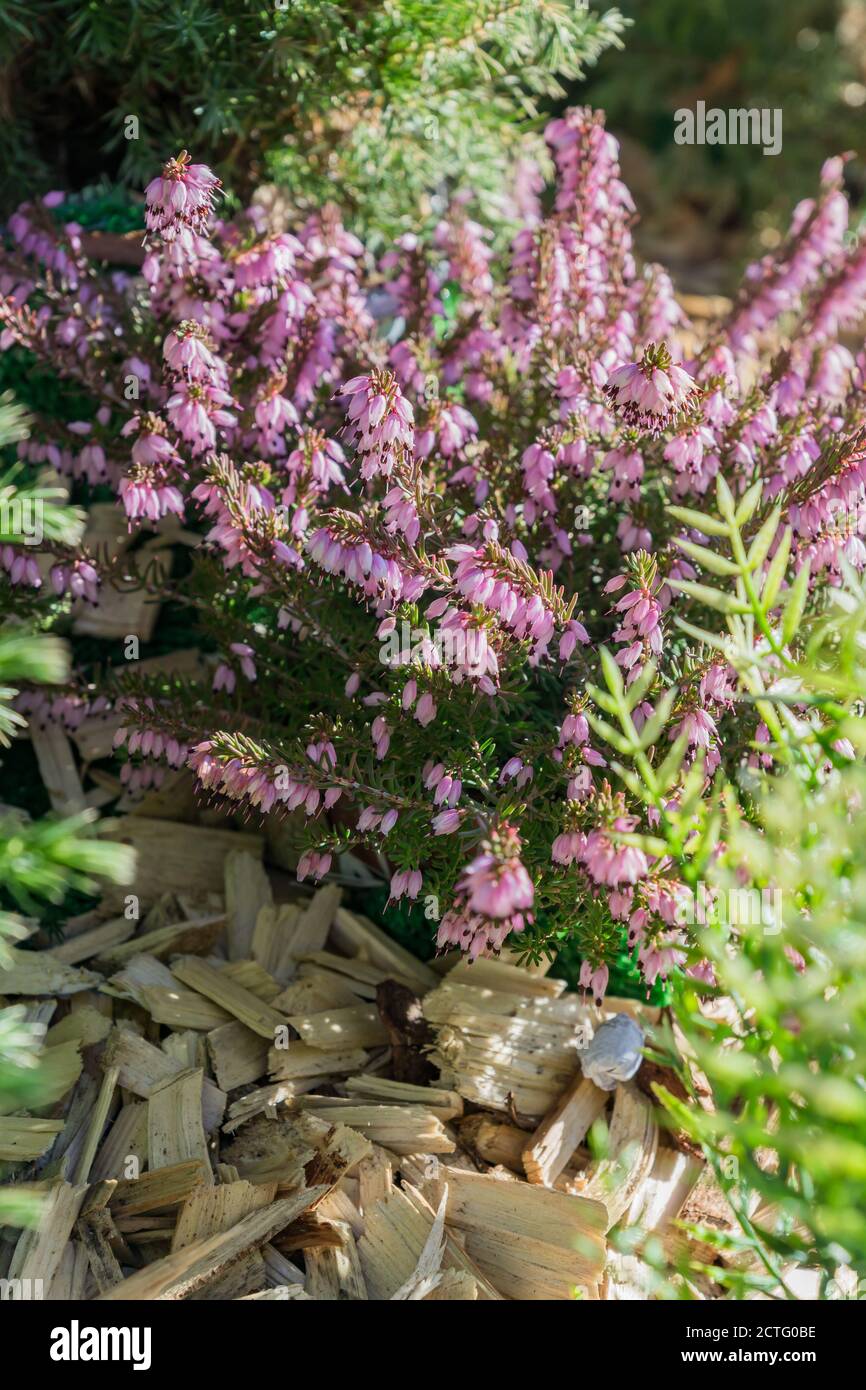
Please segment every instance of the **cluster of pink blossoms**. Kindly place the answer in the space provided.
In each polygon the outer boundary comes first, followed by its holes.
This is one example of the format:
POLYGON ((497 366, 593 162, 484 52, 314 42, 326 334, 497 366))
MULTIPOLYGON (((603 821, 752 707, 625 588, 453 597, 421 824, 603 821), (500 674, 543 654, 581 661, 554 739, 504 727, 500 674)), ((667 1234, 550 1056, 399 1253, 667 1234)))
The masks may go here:
MULTIPOLYGON (((721 628, 720 616, 677 592, 674 580, 703 579, 688 546, 707 539, 696 520, 687 532, 669 513, 672 501, 706 513, 719 476, 738 500, 758 479, 792 531, 786 584, 807 564, 813 598, 841 580, 844 563, 866 569, 866 354, 840 337, 866 313, 866 249, 849 231, 841 160, 826 164, 817 197, 797 207, 788 240, 751 269, 729 315, 700 334, 687 320, 664 269, 639 263, 631 234, 636 209, 620 175, 617 146, 597 111, 570 110, 546 132, 558 176, 550 214, 541 214, 539 171, 524 168, 513 199, 524 220, 504 260, 458 194, 431 239, 404 235, 377 266, 330 206, 291 230, 273 230, 260 206, 217 222, 218 177, 182 152, 145 190, 147 250, 140 280, 90 265, 76 224, 57 225, 58 194, 16 212, 0 262, 0 347, 23 347, 94 403, 66 427, 39 420, 18 453, 26 468, 51 467, 71 484, 111 485, 129 524, 191 548, 194 580, 182 565, 153 584, 154 596, 191 602, 218 656, 191 700, 160 690, 125 707, 117 748, 127 788, 152 786, 158 766, 191 768, 204 793, 261 815, 298 814, 302 878, 328 875, 349 843, 384 869, 393 899, 416 903, 428 883, 447 901, 436 941, 477 954, 575 936, 585 955, 580 982, 600 999, 625 932, 647 984, 677 968, 700 969, 686 931, 671 915, 674 870, 634 842, 661 814, 610 790, 587 687, 599 685, 598 646, 609 642, 628 685, 657 671, 632 717, 642 730, 662 690, 677 689, 656 753, 685 737, 684 766, 766 769, 774 764, 770 734, 752 706, 737 702, 737 674, 716 650, 684 653, 676 617, 721 628), (409 652, 382 653, 406 629, 409 652)), ((0 579, 77 605, 102 603, 117 570, 103 556, 3 545, 0 579)), ((93 697, 83 683, 38 708, 71 728, 93 697)), ((774 556, 770 551, 754 576, 760 585, 774 556)))
POLYGON ((514 827, 502 825, 494 840, 483 845, 480 853, 466 866, 455 887, 455 906, 441 919, 436 940, 440 950, 455 945, 466 951, 470 959, 493 952, 499 953, 509 933, 521 933, 532 920, 531 911, 535 896, 533 882, 520 858, 520 839, 514 827))

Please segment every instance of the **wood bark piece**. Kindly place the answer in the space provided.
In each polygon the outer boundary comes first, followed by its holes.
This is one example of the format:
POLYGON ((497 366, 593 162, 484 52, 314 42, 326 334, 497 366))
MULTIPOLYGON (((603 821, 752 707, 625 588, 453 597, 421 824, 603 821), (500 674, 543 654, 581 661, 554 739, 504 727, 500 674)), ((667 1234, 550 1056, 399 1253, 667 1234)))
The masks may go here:
POLYGON ((122 917, 116 917, 104 922, 88 931, 64 941, 58 945, 50 948, 47 953, 57 960, 68 965, 76 965, 93 957, 97 957, 124 942, 135 932, 136 922, 122 917))
POLYGON ((305 1292, 303 1288, 293 1285, 284 1285, 263 1290, 243 1296, 240 1301, 312 1301, 309 1294, 305 1292))
POLYGON ((83 1246, 100 1295, 123 1283, 123 1272, 111 1242, 112 1236, 118 1236, 109 1212, 97 1210, 79 1219, 76 1225, 76 1232, 83 1246))
POLYGON ((646 1232, 665 1231, 678 1216, 705 1167, 704 1163, 676 1149, 660 1147, 657 1150, 654 1164, 651 1172, 637 1193, 628 1214, 627 1220, 629 1225, 639 1224, 646 1232))
POLYGON ((594 1122, 606 1107, 608 1095, 582 1076, 575 1079, 548 1113, 523 1150, 522 1156, 524 1172, 530 1182, 551 1186, 567 1165, 575 1150, 585 1137, 594 1122))
MULTIPOLYGON (((436 1213, 422 1195, 408 1185, 403 1189, 395 1189, 366 1212, 365 1231, 358 1243, 358 1252, 370 1300, 390 1300, 413 1277, 435 1221, 436 1213)), ((447 1232, 442 1260, 443 1267, 478 1276, 478 1295, 492 1301, 500 1301, 501 1295, 477 1268, 467 1253, 463 1251, 451 1233, 447 1232)))
MULTIPOLYGON (((484 1301, 502 1301, 502 1295, 467 1253, 462 1244, 463 1237, 457 1237, 445 1224, 445 1250, 443 1258, 443 1269, 471 1277, 476 1285, 476 1294, 478 1299, 484 1301)), ((432 1225, 436 1213, 424 1194, 405 1176, 402 1190, 414 1208, 424 1216, 425 1221, 432 1225)), ((428 1161, 438 1173, 438 1161, 432 1158, 428 1161)), ((442 1192, 439 1188, 438 1200, 441 1204, 442 1192)))
POLYGON ((65 964, 48 951, 32 951, 9 946, 7 950, 7 961, 2 973, 2 993, 7 996, 24 995, 55 995, 64 996, 99 987, 102 982, 101 977, 91 971, 65 964))
POLYGON ((75 1169, 73 1180, 76 1184, 86 1183, 89 1179, 91 1170, 108 1118, 110 1108, 119 1076, 119 1068, 111 1065, 104 1073, 98 1097, 90 1117, 84 1142, 75 1169))
MULTIPOLYGON (((103 1067, 119 1066, 119 1084, 125 1089, 147 1100, 156 1086, 185 1070, 183 1063, 175 1061, 159 1049, 127 1028, 115 1028, 107 1041, 102 1060, 103 1067)), ((202 1113, 205 1132, 212 1133, 221 1123, 225 1110, 226 1096, 209 1078, 205 1078, 202 1090, 202 1113)))
MULTIPOLYGON (((225 856, 235 850, 244 850, 259 858, 263 848, 263 837, 253 834, 206 828, 185 824, 181 835, 173 822, 137 815, 125 816, 115 830, 109 832, 112 838, 131 845, 136 851, 137 865, 133 889, 146 907, 166 891, 191 893, 204 896, 222 881, 225 856)), ((115 894, 106 889, 107 900, 122 896, 122 889, 115 894)))
POLYGON ((469 1148, 484 1162, 494 1165, 503 1165, 518 1174, 524 1174, 523 1156, 527 1140, 527 1132, 513 1125, 486 1114, 480 1113, 466 1117, 459 1127, 460 1142, 469 1148))
POLYGON ((80 1047, 88 1047, 105 1040, 112 1028, 112 1018, 91 1005, 70 1012, 58 1023, 52 1026, 45 1035, 45 1044, 48 1049, 64 1043, 75 1043, 80 1047))
POLYGON ((0 1159, 17 1163, 34 1161, 48 1152, 64 1128, 64 1121, 37 1118, 26 1116, 0 1116, 0 1159))
POLYGON ((394 1163, 390 1155, 383 1149, 374 1144, 372 1153, 359 1164, 358 1171, 359 1192, 361 1209, 365 1214, 374 1207, 376 1203, 389 1195, 393 1190, 394 1163))
POLYGON ((207 1033, 206 1038, 208 1053, 218 1085, 225 1091, 256 1082, 268 1069, 269 1047, 268 1041, 234 1019, 207 1033))
POLYGON ((51 802, 52 809, 60 815, 67 816, 76 814, 85 808, 85 798, 69 739, 63 729, 58 724, 49 724, 44 729, 33 723, 29 729, 32 746, 36 756, 42 780, 51 802))
POLYGON ((608 1213, 608 1229, 617 1223, 628 1209, 653 1166, 658 1144, 658 1128, 654 1118, 653 1107, 632 1082, 617 1087, 609 1133, 609 1156, 589 1169, 582 1194, 604 1203, 608 1213))
POLYGON ((328 884, 317 890, 297 921, 283 962, 284 968, 288 960, 297 961, 310 953, 323 949, 328 938, 342 895, 342 888, 333 884, 328 884))
POLYGON ((252 937, 251 949, 253 958, 285 987, 294 973, 295 962, 290 952, 291 942, 303 908, 293 902, 278 905, 270 904, 261 907, 257 915, 252 937))
POLYGON ((341 1238, 341 1245, 334 1247, 310 1248, 305 1253, 306 1278, 305 1289, 312 1299, 331 1300, 365 1301, 368 1296, 354 1235, 349 1225, 343 1222, 331 1222, 332 1226, 341 1238))
POLYGON ((221 974, 266 1003, 271 1003, 281 992, 280 984, 253 958, 229 963, 221 967, 221 974))
POLYGON ((348 955, 357 955, 384 969, 393 977, 411 982, 416 990, 424 992, 434 989, 440 982, 434 971, 393 940, 381 929, 366 919, 343 908, 338 908, 330 932, 330 943, 348 955))
POLYGON ((177 1300, 189 1297, 218 1278, 251 1250, 269 1241, 311 1207, 327 1188, 312 1188, 290 1198, 281 1199, 258 1211, 253 1212, 228 1230, 198 1241, 157 1261, 134 1274, 121 1285, 100 1297, 104 1300, 177 1300))
POLYGON ((471 962, 461 954, 447 975, 451 984, 461 984, 515 994, 523 998, 559 998, 566 990, 565 980, 550 979, 531 972, 524 967, 511 964, 500 959, 483 957, 471 962))
POLYGON ((381 1021, 376 1007, 368 1005, 358 1005, 350 1008, 330 1010, 305 1016, 291 1014, 287 1020, 299 1034, 303 1041, 311 1046, 336 1052, 380 1046, 388 1043, 388 1034, 381 1021))
POLYGON ((226 902, 226 925, 229 959, 236 960, 249 958, 252 952, 252 943, 256 922, 260 909, 272 905, 273 897, 270 881, 261 863, 261 854, 255 856, 244 850, 229 852, 225 859, 224 874, 226 902))
POLYGON ((359 1187, 357 1179, 343 1178, 318 1204, 317 1211, 324 1219, 334 1222, 343 1222, 348 1225, 356 1239, 363 1233, 364 1221, 360 1211, 347 1190, 350 1186, 356 1192, 359 1187))
POLYGON ((274 1042, 276 1028, 285 1027, 286 1018, 275 1010, 235 983, 210 964, 195 957, 187 956, 175 962, 172 968, 175 975, 181 982, 209 998, 257 1034, 274 1042))
POLYGON ((213 948, 224 928, 226 920, 224 914, 213 914, 193 921, 172 923, 141 934, 132 939, 108 945, 97 957, 97 964, 116 970, 138 954, 147 954, 159 960, 165 960, 172 954, 206 954, 213 948))
POLYGON ((85 1249, 79 1240, 73 1239, 67 1242, 53 1278, 45 1287, 45 1297, 47 1301, 72 1302, 84 1300, 87 1296, 87 1284, 90 1277, 90 1266, 85 1249))
POLYGON ((378 1202, 366 1214, 365 1231, 358 1244, 358 1252, 369 1298, 376 1300, 390 1300, 414 1273, 433 1223, 432 1217, 428 1222, 423 1212, 417 1210, 402 1190, 394 1189, 389 1195, 378 1202))
POLYGON ((478 1282, 474 1276, 466 1272, 455 1270, 449 1270, 441 1275, 439 1281, 424 1298, 429 1301, 478 1301, 478 1282))
POLYGON ((288 1259, 271 1244, 265 1244, 261 1249, 266 1271, 266 1279, 268 1286, 272 1289, 279 1286, 294 1285, 302 1290, 306 1276, 293 1262, 288 1259))
POLYGON ((359 997, 348 980, 332 973, 311 969, 308 975, 306 967, 302 967, 298 978, 286 987, 278 997, 271 1001, 272 1006, 288 1016, 294 1014, 306 1015, 333 1009, 356 1006, 359 1002, 359 997))
POLYGON ((172 1240, 172 1252, 185 1248, 212 1235, 227 1231, 251 1213, 269 1205, 276 1199, 276 1185, 255 1185, 243 1179, 231 1183, 196 1188, 185 1201, 179 1213, 172 1240))
POLYGON ((305 1167, 307 1184, 325 1183, 330 1190, 343 1176, 352 1172, 372 1151, 372 1144, 367 1137, 340 1121, 333 1123, 311 1114, 301 1114, 296 1117, 295 1123, 299 1137, 312 1144, 316 1151, 315 1156, 305 1167))
POLYGON ((422 1001, 425 1016, 436 1028, 436 1044, 430 1059, 440 1068, 440 1084, 479 1105, 539 1122, 579 1072, 577 1027, 590 1016, 588 1007, 574 995, 558 999, 523 998, 513 993, 451 983, 449 977, 422 1001))
POLYGON ((296 1106, 305 1111, 312 1111, 317 1117, 330 1123, 342 1123, 366 1136, 373 1142, 398 1154, 427 1153, 453 1153, 457 1147, 436 1115, 425 1107, 414 1105, 365 1105, 352 1102, 334 1103, 334 1098, 303 1096, 296 1101, 296 1106))
POLYGON ((258 1249, 253 1249, 231 1264, 223 1275, 207 1283, 189 1295, 189 1301, 231 1301, 246 1297, 263 1289, 266 1282, 266 1273, 264 1263, 258 1249))
POLYGON ((112 1178, 119 1180, 126 1177, 125 1166, 130 1157, 138 1161, 139 1171, 147 1166, 147 1104, 138 1100, 123 1106, 116 1116, 95 1158, 90 1171, 91 1182, 112 1178))
POLYGON ((210 1165, 199 1157, 143 1174, 138 1179, 119 1180, 109 1203, 115 1220, 147 1213, 161 1212, 176 1207, 188 1198, 192 1191, 199 1186, 208 1184, 210 1165))
POLYGON ((465 1234, 466 1252, 506 1297, 534 1300, 571 1298, 573 1288, 596 1286, 604 1270, 608 1216, 605 1205, 598 1201, 568 1196, 534 1185, 442 1166, 436 1195, 447 1185, 447 1223, 465 1234))
POLYGON ((275 1080, 295 1081, 304 1078, 319 1078, 349 1074, 364 1066, 369 1059, 369 1054, 362 1049, 342 1051, 333 1051, 311 1046, 304 1042, 290 1042, 288 1048, 270 1048, 267 1055, 267 1070, 275 1080))
POLYGON ((457 1092, 416 1085, 373 1075, 350 1076, 344 1084, 344 1088, 350 1097, 360 1100, 399 1105, 412 1104, 423 1106, 444 1122, 462 1116, 464 1108, 463 1100, 457 1092))
POLYGON ((82 1060, 79 1043, 75 1038, 44 1049, 39 1055, 39 1075, 43 1109, 62 1099, 78 1081, 82 1071, 82 1060))
POLYGON ((186 989, 175 983, 171 986, 146 986, 142 988, 139 1002, 148 1011, 155 1022, 173 1029, 193 1029, 205 1034, 229 1022, 231 1015, 211 1000, 191 989, 186 989))
POLYGON ((47 1185, 43 1190, 44 1196, 37 1226, 23 1231, 18 1240, 12 1255, 7 1277, 11 1279, 42 1279, 45 1288, 49 1286, 56 1273, 80 1210, 86 1191, 85 1185, 75 1186, 62 1180, 47 1185))
POLYGON ((70 1098, 64 1103, 65 1125, 41 1171, 41 1176, 47 1180, 58 1178, 70 1179, 85 1136, 88 1120, 98 1095, 99 1085, 97 1078, 84 1071, 75 1086, 70 1098))
POLYGON ((196 1158, 201 1159, 206 1166, 205 1182, 213 1182, 209 1153, 202 1120, 202 1095, 203 1073, 200 1068, 190 1068, 156 1086, 151 1092, 148 1103, 148 1165, 151 1172, 196 1158))
POLYGON ((428 1055, 435 1041, 435 1035, 423 1012, 420 1000, 411 988, 396 980, 386 980, 377 987, 376 1002, 382 1022, 387 1031, 391 1048, 394 1076, 398 1081, 421 1085, 431 1082, 436 1076, 436 1069, 428 1055))
POLYGON ((341 956, 325 950, 311 952, 303 956, 299 973, 302 979, 310 966, 317 971, 326 971, 346 978, 351 988, 359 997, 371 1000, 375 999, 377 986, 389 978, 386 972, 380 967, 360 959, 341 956))
MULTIPOLYGON (((239 1128, 258 1115, 266 1115, 271 1118, 276 1118, 278 1107, 292 1104, 297 1096, 303 1088, 303 1083, 278 1082, 271 1085, 257 1088, 245 1094, 229 1104, 227 1116, 222 1129, 225 1134, 232 1134, 239 1128)), ((311 1081, 306 1084, 311 1088, 315 1084, 311 1081)))

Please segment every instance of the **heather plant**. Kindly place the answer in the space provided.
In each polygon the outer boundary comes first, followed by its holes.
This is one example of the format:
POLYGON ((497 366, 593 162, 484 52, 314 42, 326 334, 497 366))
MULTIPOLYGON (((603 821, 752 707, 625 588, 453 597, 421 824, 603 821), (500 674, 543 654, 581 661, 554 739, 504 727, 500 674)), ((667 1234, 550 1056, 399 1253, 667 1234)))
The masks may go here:
MULTIPOLYGON (((157 766, 192 769, 202 794, 250 816, 285 816, 298 841, 300 879, 321 880, 352 847, 387 865, 392 900, 418 904, 439 947, 536 960, 567 942, 581 953, 581 984, 602 999, 614 959, 627 945, 647 987, 679 970, 707 983, 713 965, 686 909, 698 858, 683 862, 696 806, 720 829, 714 776, 731 778, 747 820, 756 813, 747 778, 782 761, 799 715, 766 694, 767 669, 784 689, 802 658, 802 627, 839 585, 844 563, 861 569, 865 360, 842 342, 864 308, 866 249, 848 234, 841 159, 826 162, 817 196, 798 205, 785 244, 750 269, 729 316, 700 335, 685 317, 663 268, 637 265, 632 245, 633 203, 619 176, 617 147, 597 112, 576 108, 546 130, 557 179, 549 215, 533 204, 504 264, 458 197, 429 239, 403 235, 377 265, 329 205, 289 233, 270 234, 259 208, 219 221, 220 179, 183 151, 146 188, 147 255, 141 278, 103 273, 85 259, 75 224, 57 227, 44 200, 16 212, 2 269, 2 346, 21 347, 92 398, 92 409, 63 429, 40 420, 19 454, 32 467, 48 462, 79 486, 112 486, 137 533, 184 522, 202 534, 190 575, 139 574, 151 593, 182 603, 220 654, 211 686, 130 676, 118 698, 125 717, 117 742, 126 788, 149 786, 157 766)), ((133 560, 84 555, 53 568, 57 594, 99 602, 98 585, 127 584, 133 560)), ((816 781, 853 756, 818 705, 806 756, 816 781)), ((27 697, 42 718, 79 719, 90 696, 74 688, 56 701, 27 697)))

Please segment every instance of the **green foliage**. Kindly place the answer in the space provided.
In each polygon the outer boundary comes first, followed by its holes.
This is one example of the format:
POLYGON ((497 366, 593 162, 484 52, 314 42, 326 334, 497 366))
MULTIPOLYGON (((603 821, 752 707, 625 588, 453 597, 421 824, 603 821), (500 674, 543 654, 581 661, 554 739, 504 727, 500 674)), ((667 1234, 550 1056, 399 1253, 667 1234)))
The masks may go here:
POLYGON ((18 126, 8 134, 1 200, 6 204, 38 189, 93 183, 109 161, 118 164, 121 177, 140 187, 168 156, 187 146, 230 178, 232 189, 245 197, 270 169, 298 206, 317 205, 339 189, 341 205, 353 213, 356 227, 391 232, 416 223, 420 202, 445 183, 471 183, 491 205, 500 199, 503 178, 542 99, 554 98, 609 46, 617 44, 624 24, 615 10, 599 17, 581 0, 454 0, 444 5, 412 0, 373 6, 345 0, 293 0, 267 5, 248 0, 78 0, 36 0, 25 6, 6 6, 0 18, 0 39, 8 55, 4 77, 18 126), (133 139, 124 123, 130 115, 139 122, 133 139))
POLYGON ((712 888, 724 909, 694 928, 696 953, 713 963, 715 986, 679 976, 675 1004, 679 1041, 668 1024, 656 1037, 656 1058, 676 1068, 691 1098, 686 1105, 662 1085, 655 1089, 672 1122, 704 1147, 740 1225, 742 1235, 714 1239, 734 1265, 726 1271, 686 1260, 679 1291, 690 1297, 695 1277, 717 1281, 736 1297, 754 1289, 792 1297, 785 1276, 798 1264, 822 1270, 824 1296, 839 1296, 835 1277, 841 1265, 866 1278, 866 1217, 862 1202, 866 1163, 866 771, 860 759, 866 747, 866 587, 850 569, 822 611, 809 613, 806 569, 787 588, 781 587, 790 537, 779 529, 778 510, 761 517, 759 487, 736 502, 720 482, 717 517, 675 510, 680 520, 727 544, 730 554, 689 545, 689 554, 706 570, 725 577, 730 587, 682 582, 677 586, 700 606, 725 614, 726 636, 683 622, 689 634, 722 651, 739 673, 741 699, 756 703, 771 734, 772 772, 745 768, 741 786, 720 780, 709 808, 692 793, 703 771, 691 769, 673 806, 665 798, 680 774, 682 751, 675 748, 659 768, 647 761, 648 732, 633 730, 634 689, 625 691, 613 661, 605 660, 606 689, 594 692, 597 703, 619 726, 594 715, 593 725, 623 757, 615 769, 633 793, 660 811, 657 834, 638 838, 648 851, 673 857, 686 883, 712 888), (782 910, 759 921, 732 912, 734 894, 771 892, 782 910), (700 1074, 712 1088, 713 1111, 700 1105, 700 1074), (715 995, 730 1002, 722 1008, 706 1007, 715 995), (790 654, 796 632, 800 657, 790 654))
MULTIPOLYGON (((863 81, 861 62, 864 20, 862 6, 841 0, 787 0, 783 3, 756 4, 749 0, 705 0, 701 5, 684 5, 677 0, 625 0, 620 9, 633 23, 624 52, 604 59, 589 81, 589 100, 607 110, 612 130, 635 141, 641 150, 645 191, 641 206, 657 235, 679 239, 690 222, 699 223, 700 246, 706 252, 708 229, 762 229, 771 238, 786 224, 791 201, 811 195, 815 167, 826 157, 851 149, 863 157, 863 81), (674 141, 674 111, 694 107, 702 99, 710 109, 765 108, 782 110, 782 153, 768 158, 752 145, 677 145, 674 141)), ((862 166, 859 162, 853 183, 862 187, 862 166)))

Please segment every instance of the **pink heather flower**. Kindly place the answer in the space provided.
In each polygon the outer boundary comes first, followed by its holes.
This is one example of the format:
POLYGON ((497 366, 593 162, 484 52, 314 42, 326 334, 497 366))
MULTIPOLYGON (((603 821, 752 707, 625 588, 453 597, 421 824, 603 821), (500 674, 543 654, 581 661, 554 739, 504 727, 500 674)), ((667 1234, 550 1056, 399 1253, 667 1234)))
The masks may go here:
POLYGON ((401 706, 404 711, 410 709, 417 696, 417 683, 413 678, 405 683, 401 697, 401 706))
POLYGON ((454 907, 443 918, 437 934, 437 946, 442 949, 451 944, 457 945, 474 959, 479 956, 498 952, 510 932, 521 932, 532 918, 529 912, 534 903, 534 885, 519 857, 520 839, 513 827, 505 825, 499 828, 463 872, 456 886, 454 907))
POLYGON ((185 231, 203 232, 213 208, 214 197, 221 188, 220 181, 206 165, 192 164, 187 151, 182 151, 175 159, 171 159, 164 165, 161 176, 156 178, 147 186, 145 220, 147 231, 170 243, 185 231))
POLYGON ((579 986, 590 991, 597 1007, 601 1007, 608 984, 609 978, 609 968, 605 965, 598 967, 593 966, 589 960, 583 960, 579 976, 579 986))
POLYGON ((166 436, 166 424, 157 414, 145 413, 130 418, 121 429, 121 435, 125 437, 134 433, 136 437, 131 452, 133 465, 146 467, 153 464, 163 466, 180 462, 175 448, 166 436))
POLYGON ((329 853, 323 854, 310 851, 303 854, 299 860, 297 868, 297 878, 299 883, 309 876, 318 882, 331 870, 332 857, 329 853))
POLYGON ((402 596, 408 600, 423 590, 424 580, 417 580, 401 568, 395 559, 387 559, 373 550, 367 541, 352 542, 340 540, 324 526, 306 539, 306 549, 313 561, 328 573, 342 575, 347 581, 360 587, 369 598, 386 596, 394 602, 402 596))
POLYGON ((429 790, 435 788, 445 772, 445 766, 441 762, 434 764, 428 761, 424 766, 422 770, 422 777, 425 788, 429 790))
POLYGON ((686 944, 683 933, 674 932, 657 940, 642 944, 638 952, 638 961, 647 986, 651 988, 659 976, 665 979, 672 969, 685 963, 688 954, 681 948, 686 944))
POLYGON ((500 862, 492 853, 484 852, 476 857, 465 870, 458 884, 458 891, 468 896, 470 910, 475 913, 498 919, 509 918, 517 912, 531 908, 534 900, 534 890, 532 882, 525 868, 519 859, 513 858, 500 862))
POLYGON ((571 832, 564 832, 557 836, 552 845, 551 856, 553 862, 567 867, 580 858, 584 850, 586 842, 586 837, 582 832, 573 831, 571 832))
POLYGON ((584 767, 569 779, 566 796, 568 800, 578 801, 588 796, 594 786, 591 772, 588 767, 584 767))
POLYGON ((704 709, 695 709, 685 714, 681 721, 670 732, 670 741, 675 741, 681 734, 685 734, 690 745, 709 749, 712 740, 717 732, 715 721, 704 709))
POLYGON ((640 361, 620 366, 610 373, 604 392, 614 409, 620 413, 628 424, 653 434, 660 434, 696 403, 700 393, 692 377, 682 368, 674 365, 664 342, 657 346, 650 342, 640 361))
POLYGON ((384 717, 380 715, 375 718, 371 727, 371 733, 374 743, 377 760, 382 761, 387 753, 390 746, 390 729, 384 717))
POLYGON ((99 576, 93 565, 83 559, 75 559, 71 563, 57 564, 52 567, 49 577, 55 594, 67 594, 76 599, 83 599, 93 604, 98 603, 99 576))
MULTIPOLYGON (((595 829, 588 834, 581 856, 582 862, 596 883, 613 887, 623 883, 634 883, 647 875, 649 867, 646 856, 640 848, 611 840, 604 829, 595 829)), ((636 818, 631 816, 621 816, 614 819, 613 828, 616 832, 625 833, 633 831, 637 823, 636 818)))
POLYGON ((425 692, 420 698, 417 703, 414 716, 417 721, 424 727, 431 723, 436 717, 437 708, 432 696, 429 692, 425 692))
POLYGON ((443 835, 452 833, 459 828, 460 820, 460 814, 458 810, 449 808, 433 817, 432 824, 433 830, 435 835, 443 835))
POLYGON ((523 761, 518 757, 514 756, 506 762, 501 770, 499 777, 500 785, 513 778, 517 777, 524 767, 523 761))
POLYGON ((422 873, 417 869, 397 872, 392 876, 390 886, 390 900, 397 901, 404 896, 414 900, 420 891, 422 884, 422 873))
POLYGON ((583 624, 572 618, 566 624, 559 645, 559 659, 564 662, 569 660, 578 641, 584 644, 589 644, 589 636, 583 624))
POLYGON ((232 643, 229 648, 231 652, 240 658, 239 664, 241 671, 246 678, 251 681, 256 681, 256 668, 253 659, 253 650, 247 643, 232 643))
POLYGON ((216 428, 227 429, 235 423, 235 416, 224 408, 233 404, 231 396, 224 390, 210 383, 179 381, 166 404, 166 411, 172 424, 191 447, 193 453, 198 454, 216 449, 216 428))
POLYGON ((192 381, 225 383, 227 374, 227 366, 212 352, 212 342, 206 328, 193 320, 184 320, 167 335, 163 347, 163 355, 171 371, 192 381))
POLYGON ((212 687, 215 692, 224 690, 229 694, 233 693, 236 685, 236 675, 233 669, 225 663, 220 663, 217 668, 213 678, 212 687))
POLYGON ((287 233, 281 233, 260 242, 251 248, 240 252, 235 258, 233 264, 236 282, 241 289, 283 288, 291 276, 298 258, 303 255, 303 246, 298 239, 287 233))
POLYGON ((129 520, 144 520, 157 521, 162 517, 171 513, 182 517, 184 513, 183 497, 178 487, 167 481, 162 470, 157 467, 140 467, 121 479, 118 491, 129 520))
POLYGON ((367 831, 378 827, 381 817, 379 813, 371 806, 364 807, 359 816, 356 827, 359 832, 363 833, 367 831))
POLYGON ((392 373, 375 370, 369 375, 354 377, 342 386, 338 394, 348 398, 346 434, 362 456, 361 477, 368 480, 380 473, 389 477, 394 464, 397 450, 401 446, 411 454, 414 444, 414 414, 410 404, 403 396, 392 373))

